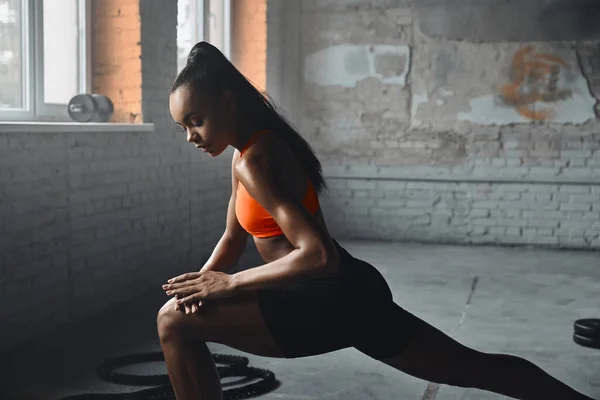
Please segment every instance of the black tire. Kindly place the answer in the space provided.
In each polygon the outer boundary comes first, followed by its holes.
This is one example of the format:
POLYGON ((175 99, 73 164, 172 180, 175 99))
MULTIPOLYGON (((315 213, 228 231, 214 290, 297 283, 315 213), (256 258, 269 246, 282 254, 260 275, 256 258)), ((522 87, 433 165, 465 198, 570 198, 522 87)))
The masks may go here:
POLYGON ((600 339, 594 339, 579 335, 575 333, 574 332, 573 338, 574 342, 582 346, 591 348, 600 349, 600 339))
POLYGON ((574 322, 574 332, 578 335, 589 338, 593 339, 600 340, 600 319, 595 319, 590 318, 586 319, 579 319, 574 322))
MULTIPOLYGON (((130 354, 106 360, 97 367, 97 375, 105 381, 127 385, 139 385, 143 386, 160 385, 156 387, 132 392, 95 394, 89 393, 70 396, 62 398, 61 400, 90 400, 94 399, 103 400, 175 400, 174 393, 168 375, 147 375, 127 374, 115 371, 119 368, 135 364, 156 361, 164 361, 164 355, 161 351, 148 353, 130 354)), ((278 388, 280 384, 272 371, 250 367, 248 358, 234 355, 212 354, 215 364, 221 364, 225 366, 217 366, 217 371, 221 379, 228 377, 239 377, 243 379, 222 383, 223 389, 223 398, 227 400, 245 399, 268 393, 278 388), (224 387, 243 384, 243 386, 225 389, 224 387)))

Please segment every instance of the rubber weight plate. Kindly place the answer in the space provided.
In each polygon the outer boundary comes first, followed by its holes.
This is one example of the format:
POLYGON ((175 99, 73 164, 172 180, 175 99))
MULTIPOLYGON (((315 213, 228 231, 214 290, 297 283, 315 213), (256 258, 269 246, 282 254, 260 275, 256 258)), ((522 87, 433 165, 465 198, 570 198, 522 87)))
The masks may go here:
POLYGON ((575 343, 576 343, 582 346, 587 347, 598 349, 600 349, 600 339, 589 338, 584 336, 579 335, 576 333, 574 333, 573 339, 575 343))
POLYGON ((70 117, 77 122, 100 122, 100 123, 109 121, 113 114, 114 108, 112 101, 106 96, 98 94, 80 94, 73 97, 68 104, 68 112, 70 117))
POLYGON ((111 100, 106 96, 98 94, 93 94, 92 96, 95 100, 97 105, 96 112, 93 119, 93 122, 105 122, 109 121, 113 114, 114 110, 113 104, 111 100))
POLYGON ((574 322, 574 330, 576 334, 589 338, 600 340, 600 319, 587 318, 589 319, 579 319, 574 322))
POLYGON ((89 122, 93 121, 95 116, 97 107, 98 107, 97 102, 93 97, 87 94, 80 94, 73 97, 69 102, 67 107, 69 116, 75 121, 80 122, 89 122))

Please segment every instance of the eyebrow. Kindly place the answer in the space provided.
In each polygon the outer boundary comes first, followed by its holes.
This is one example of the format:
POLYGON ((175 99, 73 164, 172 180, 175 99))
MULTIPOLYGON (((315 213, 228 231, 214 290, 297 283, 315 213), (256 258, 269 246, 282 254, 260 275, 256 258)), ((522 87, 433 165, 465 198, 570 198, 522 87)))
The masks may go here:
POLYGON ((184 124, 188 122, 188 121, 192 115, 196 114, 196 112, 195 111, 191 111, 186 114, 185 115, 183 119, 183 122, 184 124))

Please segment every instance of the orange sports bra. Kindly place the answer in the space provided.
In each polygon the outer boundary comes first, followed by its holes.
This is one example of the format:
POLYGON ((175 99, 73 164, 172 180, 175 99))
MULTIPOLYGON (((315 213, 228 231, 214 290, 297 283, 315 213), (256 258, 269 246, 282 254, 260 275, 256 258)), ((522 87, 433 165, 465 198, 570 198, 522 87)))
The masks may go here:
MULTIPOLYGON (((236 205, 235 209, 237 218, 240 224, 247 232, 256 237, 260 238, 275 237, 284 233, 267 211, 253 198, 249 194, 240 181, 238 185, 236 196, 236 205)), ((314 215, 319 208, 319 199, 311 182, 307 175, 308 187, 307 191, 301 203, 314 215)), ((241 156, 261 134, 272 132, 267 130, 264 130, 254 133, 241 152, 241 156)))

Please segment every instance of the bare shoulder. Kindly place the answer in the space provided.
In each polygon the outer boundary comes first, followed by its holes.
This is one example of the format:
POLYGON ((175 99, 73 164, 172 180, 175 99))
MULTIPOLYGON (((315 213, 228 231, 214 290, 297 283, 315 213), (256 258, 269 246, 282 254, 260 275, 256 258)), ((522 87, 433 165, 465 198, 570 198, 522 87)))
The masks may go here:
POLYGON ((274 156, 272 148, 272 144, 266 144, 262 142, 260 143, 256 143, 246 151, 242 158, 237 149, 234 155, 234 170, 240 181, 244 181, 248 178, 257 173, 263 175, 268 172, 271 178, 275 177, 278 174, 273 174, 273 166, 278 162, 274 156))
POLYGON ((240 152, 236 149, 233 157, 237 172, 248 172, 248 166, 255 165, 255 171, 266 172, 270 172, 271 177, 281 176, 285 176, 290 166, 295 160, 292 152, 285 140, 280 137, 276 134, 260 136, 245 153, 242 159, 240 152))
POLYGON ((301 199, 306 192, 306 183, 302 166, 284 139, 274 134, 261 136, 244 154, 242 158, 238 161, 235 169, 239 180, 244 185, 257 185, 259 181, 264 185, 268 185, 271 189, 271 194, 278 194, 301 199))

